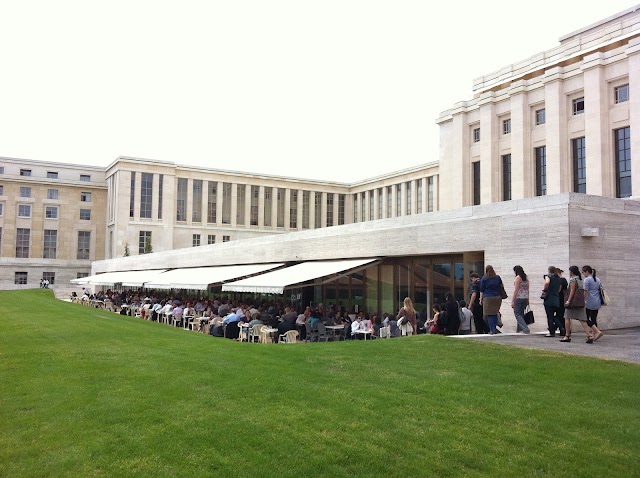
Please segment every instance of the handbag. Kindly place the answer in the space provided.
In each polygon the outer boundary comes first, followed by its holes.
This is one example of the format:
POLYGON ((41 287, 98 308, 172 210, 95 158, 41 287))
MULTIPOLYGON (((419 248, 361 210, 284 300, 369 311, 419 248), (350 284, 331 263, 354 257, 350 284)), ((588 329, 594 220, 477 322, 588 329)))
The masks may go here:
POLYGON ((505 289, 504 284, 501 283, 501 298, 503 299, 507 299, 508 297, 508 295, 505 289))
POLYGON ((548 295, 548 291, 547 289, 543 289, 541 293, 541 294, 540 298, 544 300, 545 299, 546 299, 548 295))
POLYGON ((397 322, 397 325, 400 326, 401 326, 405 325, 408 321, 408 320, 406 316, 402 316, 397 322))
POLYGON ((576 309, 585 307, 584 289, 580 288, 576 288, 575 292, 572 298, 569 303, 566 307, 568 309, 576 309))
POLYGON ((528 325, 535 323, 535 320, 534 315, 532 310, 531 310, 529 305, 527 305, 525 309, 524 318, 525 323, 528 325))

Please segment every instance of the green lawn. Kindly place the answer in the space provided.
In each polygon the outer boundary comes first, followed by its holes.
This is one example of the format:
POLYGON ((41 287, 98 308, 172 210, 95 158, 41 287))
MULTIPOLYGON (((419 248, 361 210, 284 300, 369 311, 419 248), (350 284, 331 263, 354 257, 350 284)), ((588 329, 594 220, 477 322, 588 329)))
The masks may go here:
POLYGON ((54 300, 49 290, 0 292, 0 477, 56 477, 129 476, 152 477, 346 477, 493 476, 500 477, 543 476, 586 477, 640 476, 640 365, 429 336, 378 341, 287 345, 242 344, 54 300))

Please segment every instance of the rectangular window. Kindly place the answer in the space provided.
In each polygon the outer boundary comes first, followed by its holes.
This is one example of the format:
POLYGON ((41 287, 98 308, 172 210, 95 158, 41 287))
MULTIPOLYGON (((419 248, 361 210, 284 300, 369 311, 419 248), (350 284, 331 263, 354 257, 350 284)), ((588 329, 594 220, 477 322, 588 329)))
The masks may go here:
POLYGON ((433 212, 434 210, 434 178, 435 177, 431 176, 427 178, 427 212, 433 212))
POLYGON ((402 206, 401 208, 402 202, 401 186, 402 185, 398 184, 394 187, 396 187, 396 216, 399 217, 402 215, 402 206))
POLYGON ((377 191, 378 199, 378 219, 382 219, 383 215, 383 210, 384 206, 383 201, 383 188, 378 188, 378 193, 377 191))
POLYGON ((584 112, 584 97, 579 98, 575 99, 572 102, 572 107, 573 115, 577 115, 585 113, 584 112))
POLYGON ((0 216, 3 216, 3 210, 4 204, 2 203, 0 203, 0 216))
POLYGON ((223 242, 229 242, 230 240, 230 236, 228 235, 223 235, 223 242))
POLYGON ((47 171, 47 178, 50 179, 58 179, 58 172, 47 171))
POLYGON ((232 187, 231 183, 223 183, 222 208, 222 224, 230 224, 231 220, 231 197, 232 187))
POLYGON ((369 193, 369 220, 375 220, 375 190, 370 190, 369 193))
POLYGON ((416 206, 417 204, 416 213, 420 215, 423 211, 423 180, 418 178, 417 183, 417 201, 416 206))
POLYGON ((202 206, 203 184, 203 180, 198 180, 194 179, 192 187, 192 222, 202 222, 202 206))
POLYGON ((56 189, 48 189, 47 194, 47 199, 53 200, 57 200, 59 196, 58 190, 56 189))
POLYGON ((4 194, 3 185, 0 185, 0 196, 3 196, 4 194))
POLYGON ((250 226, 257 226, 259 217, 259 186, 251 186, 251 192, 250 215, 250 226))
POLYGON ((141 182, 140 205, 140 217, 150 219, 152 218, 152 205, 153 183, 153 173, 141 173, 141 182))
POLYGON ((32 171, 29 169, 20 169, 20 176, 30 176, 32 175, 32 171))
POLYGON ((89 192, 81 192, 80 197, 80 201, 83 202, 91 202, 92 200, 91 193, 89 192))
POLYGON ((139 231, 139 247, 138 254, 144 254, 152 251, 152 242, 151 244, 152 236, 152 231, 139 231))
POLYGON ((536 110, 535 113, 535 123, 536 125, 540 125, 545 124, 546 120, 546 112, 545 108, 541 108, 543 109, 536 110))
POLYGON ((21 204, 19 205, 18 206, 18 217, 30 218, 31 216, 31 205, 27 205, 21 204))
POLYGON ((506 119, 502 121, 502 131, 503 135, 507 135, 511 133, 511 119, 506 119))
POLYGON ((91 177, 90 175, 82 174, 80 176, 80 181, 89 182, 91 181, 91 177))
POLYGON ((209 181, 208 184, 207 214, 207 222, 211 224, 215 224, 217 219, 217 182, 213 181, 209 181))
POLYGON ((48 230, 44 229, 43 258, 49 259, 56 259, 57 251, 57 230, 48 230))
POLYGON ((282 228, 284 227, 284 223, 285 201, 285 196, 286 190, 283 188, 277 188, 277 227, 282 228))
POLYGON ((54 285, 55 283, 55 272, 43 272, 42 279, 48 281, 49 285, 54 285))
POLYGON ((186 212, 187 194, 188 180, 185 178, 178 178, 177 183, 176 208, 176 221, 186 221, 186 212))
POLYGON ((616 192, 618 199, 632 196, 631 173, 631 150, 630 127, 626 127, 620 129, 614 130, 614 141, 616 168, 616 192))
POLYGON ((297 221, 298 199, 298 192, 290 189, 290 222, 289 227, 292 229, 297 229, 297 221))
POLYGON ((159 176, 158 198, 158 214, 157 216, 160 221, 162 219, 163 199, 163 176, 161 173, 159 176))
POLYGON ((216 240, 215 242, 216 236, 214 235, 208 235, 208 245, 209 245, 215 244, 216 240))
POLYGON ((201 235, 199 234, 193 234, 192 237, 192 246, 195 247, 199 247, 201 244, 201 235))
POLYGON ((310 191, 303 191, 302 219, 302 229, 309 229, 310 219, 310 191))
POLYGON ((630 85, 626 84, 614 88, 614 100, 616 104, 629 101, 629 86, 630 85))
POLYGON ((407 215, 411 215, 412 213, 412 183, 413 182, 409 181, 406 184, 406 199, 407 205, 406 207, 407 215))
POLYGON ((89 209, 80 209, 80 220, 90 220, 91 218, 91 210, 89 209))
POLYGON ((237 200, 236 217, 236 225, 245 225, 245 211, 246 199, 245 201, 246 195, 246 186, 238 184, 237 187, 237 192, 236 196, 237 200))
POLYGON ((58 207, 54 206, 46 206, 45 209, 45 218, 48 219, 57 219, 58 217, 58 207))
POLYGON ((474 128, 473 131, 473 142, 476 143, 480 141, 480 128, 474 128))
POLYGON ((361 192, 360 195, 360 205, 361 217, 361 221, 364 222, 366 221, 366 211, 365 196, 365 192, 361 192))
POLYGON ((4 166, 0 166, 0 174, 4 174, 4 166))
POLYGON ((346 195, 344 194, 339 194, 338 197, 338 225, 342 225, 345 224, 345 211, 346 195))
POLYGON ((20 197, 26 198, 30 198, 31 196, 31 187, 20 187, 20 197))
POLYGON ((480 176, 481 171, 480 168, 480 161, 472 162, 472 172, 473 194, 473 205, 481 205, 481 192, 480 187, 481 189, 480 176))
POLYGON ((28 274, 27 272, 15 272, 14 280, 14 284, 19 285, 25 285, 27 284, 28 274))
POLYGON ((586 193, 586 160, 585 137, 571 139, 572 147, 573 177, 573 191, 577 193, 586 193))
POLYGON ((511 200, 512 196, 512 192, 511 187, 512 183, 511 162, 511 154, 502 155, 502 172, 503 200, 506 201, 511 200))
POLYGON ((334 193, 327 193, 327 203, 326 219, 327 227, 330 227, 334 225, 333 204, 334 206, 334 193))
POLYGON ((353 222, 356 223, 358 222, 358 194, 354 194, 353 197, 353 211, 354 213, 353 222))
POLYGON ((315 192, 315 197, 314 201, 315 205, 315 228, 321 228, 322 210, 322 193, 320 192, 315 192))
POLYGON ((16 258, 29 258, 30 238, 30 229, 26 228, 17 228, 16 243, 16 258))
POLYGON ((264 227, 272 227, 272 206, 273 208, 272 201, 273 189, 270 187, 265 187, 264 192, 264 227))
POLYGON ((77 259, 82 260, 89 260, 90 256, 91 231, 78 231, 78 240, 77 259))
POLYGON ((77 272, 77 278, 84 278, 89 276, 89 273, 85 272, 77 272))
POLYGON ((546 195, 546 146, 542 146, 534 149, 535 161, 536 183, 536 196, 541 196, 546 195))
POLYGON ((135 196, 136 172, 131 172, 130 183, 130 218, 134 218, 135 196))
POLYGON ((393 190, 392 186, 388 186, 387 189, 387 206, 386 204, 387 210, 387 218, 391 218, 392 216, 392 206, 393 194, 393 190))

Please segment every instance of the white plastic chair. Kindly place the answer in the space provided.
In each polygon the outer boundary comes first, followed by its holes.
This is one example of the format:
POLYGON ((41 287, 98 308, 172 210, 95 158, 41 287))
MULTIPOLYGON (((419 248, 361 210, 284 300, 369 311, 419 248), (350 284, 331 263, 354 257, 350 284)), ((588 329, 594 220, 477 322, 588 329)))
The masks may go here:
POLYGON ((279 337, 279 343, 295 343, 297 342, 297 338, 299 334, 297 330, 290 330, 285 333, 286 334, 281 334, 279 337))
POLYGON ((382 338, 390 338, 391 336, 391 330, 390 326, 385 326, 387 327, 381 327, 379 330, 379 337, 382 338))

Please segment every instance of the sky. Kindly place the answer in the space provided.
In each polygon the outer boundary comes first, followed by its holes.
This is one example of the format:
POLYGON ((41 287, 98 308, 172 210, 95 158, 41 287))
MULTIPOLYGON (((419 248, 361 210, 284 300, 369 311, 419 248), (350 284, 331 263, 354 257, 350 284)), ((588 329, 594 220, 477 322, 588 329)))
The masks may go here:
POLYGON ((195 166, 314 179, 351 182, 438 160, 439 137, 435 119, 456 102, 472 98, 473 79, 556 46, 561 36, 634 6, 631 2, 612 0, 600 2, 538 0, 532 10, 523 10, 522 4, 491 0, 438 2, 393 0, 254 1, 248 0, 171 1, 153 0, 67 1, 0 0, 0 156, 104 166, 120 155, 150 158, 195 166))

